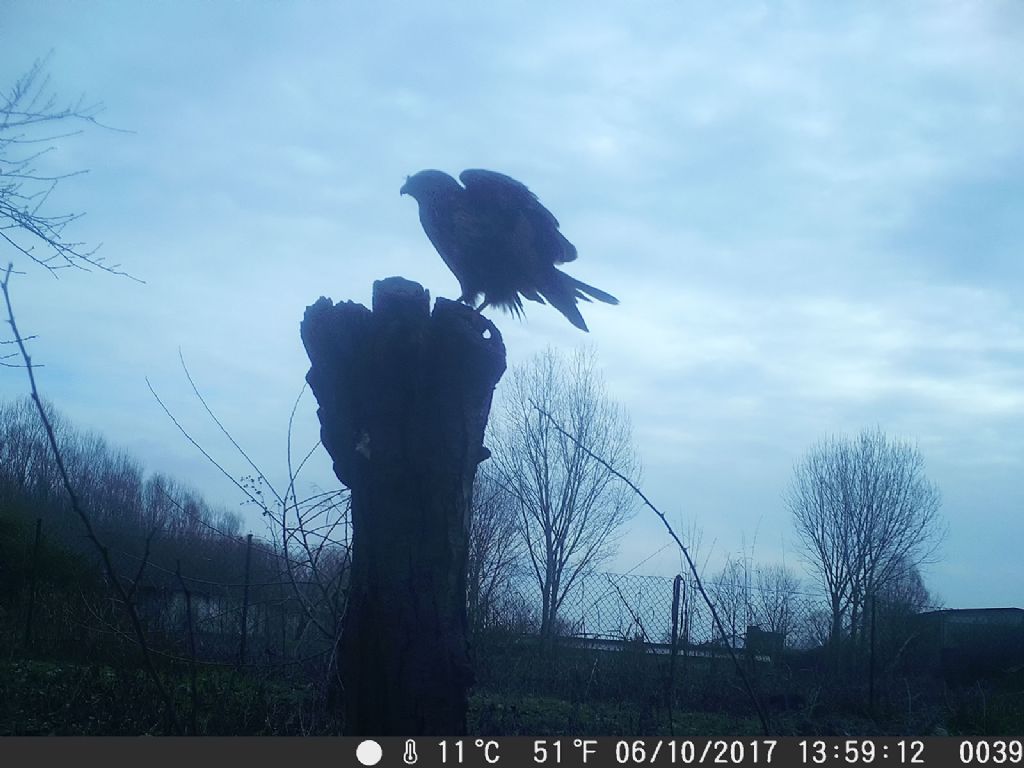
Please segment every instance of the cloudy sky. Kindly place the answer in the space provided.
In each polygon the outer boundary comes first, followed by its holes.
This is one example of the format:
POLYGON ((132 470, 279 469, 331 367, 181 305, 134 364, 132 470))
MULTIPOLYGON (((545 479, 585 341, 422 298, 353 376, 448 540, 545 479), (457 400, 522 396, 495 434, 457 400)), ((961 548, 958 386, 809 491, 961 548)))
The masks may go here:
MULTIPOLYGON (((569 272, 619 296, 621 306, 586 305, 587 337, 549 308, 530 305, 526 322, 494 314, 515 365, 550 344, 562 351, 593 344, 610 392, 631 414, 645 490, 681 528, 700 527, 712 570, 730 556, 801 567, 798 544, 782 497, 795 463, 818 438, 875 427, 917 443, 941 492, 949 535, 925 582, 950 607, 1024 605, 1024 321, 1020 246, 1024 238, 1024 6, 1014 2, 847 3, 658 1, 606 3, 47 2, 7 0, 0 7, 0 83, 5 87, 51 49, 49 72, 57 92, 104 102, 103 121, 131 133, 94 129, 64 141, 41 162, 46 171, 91 170, 63 184, 50 200, 50 212, 88 211, 71 232, 146 281, 142 284, 100 273, 65 272, 58 281, 29 263, 12 286, 20 324, 32 334, 42 390, 73 420, 237 509, 240 497, 175 430, 147 390, 146 376, 186 426, 234 472, 245 469, 202 413, 179 366, 179 348, 210 405, 272 477, 283 478, 288 416, 308 365, 297 332, 303 309, 320 295, 369 303, 372 280, 396 274, 421 282, 435 295, 456 296, 457 284, 424 237, 412 201, 397 194, 406 175, 423 168, 491 167, 525 181, 555 213, 581 255, 569 272)), ((679 563, 653 515, 641 509, 612 568, 671 575, 679 563)), ((300 403, 295 443, 316 440, 315 403, 300 403)), ((25 393, 24 372, 0 370, 0 397, 25 393)), ((329 465, 320 459, 309 482, 331 484, 329 465)))

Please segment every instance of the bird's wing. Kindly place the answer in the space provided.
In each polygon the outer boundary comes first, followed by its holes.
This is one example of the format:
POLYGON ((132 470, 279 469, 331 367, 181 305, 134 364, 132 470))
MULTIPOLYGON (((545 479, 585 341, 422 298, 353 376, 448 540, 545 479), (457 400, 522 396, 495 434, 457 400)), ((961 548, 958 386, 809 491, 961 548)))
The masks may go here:
POLYGON ((559 232, 559 223, 554 216, 524 184, 504 174, 481 169, 467 169, 460 174, 460 178, 476 208, 483 216, 502 225, 514 237, 529 245, 529 249, 536 258, 551 264, 559 264, 575 260, 577 256, 576 248, 559 232))
POLYGON ((420 204, 420 220, 427 235, 446 264, 459 281, 465 300, 472 301, 482 290, 479 275, 479 254, 488 252, 486 248, 488 234, 482 221, 469 210, 460 195, 452 199, 438 198, 429 198, 420 204))

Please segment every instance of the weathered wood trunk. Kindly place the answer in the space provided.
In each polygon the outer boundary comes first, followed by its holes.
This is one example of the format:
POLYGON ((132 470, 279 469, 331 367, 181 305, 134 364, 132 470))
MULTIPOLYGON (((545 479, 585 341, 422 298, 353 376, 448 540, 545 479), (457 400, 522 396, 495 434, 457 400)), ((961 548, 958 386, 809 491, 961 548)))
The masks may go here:
POLYGON ((466 559, 472 483, 478 463, 490 455, 482 444, 493 391, 505 368, 505 349, 497 329, 484 316, 461 304, 439 298, 431 316, 428 295, 419 285, 397 277, 374 284, 373 311, 351 302, 335 305, 323 298, 306 310, 300 333, 312 364, 307 379, 319 404, 322 440, 333 460, 336 475, 352 492, 352 572, 346 622, 340 647, 346 735, 459 735, 465 733, 467 689, 472 680, 466 637, 466 559))

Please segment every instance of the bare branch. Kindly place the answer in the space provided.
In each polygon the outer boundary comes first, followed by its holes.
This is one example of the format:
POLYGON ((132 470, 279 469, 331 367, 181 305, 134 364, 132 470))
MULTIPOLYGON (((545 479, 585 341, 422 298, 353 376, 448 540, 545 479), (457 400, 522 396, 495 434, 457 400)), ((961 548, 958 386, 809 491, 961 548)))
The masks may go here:
POLYGON ((7 93, 0 94, 0 238, 17 253, 43 267, 56 277, 61 269, 100 270, 140 282, 144 282, 97 255, 100 245, 89 248, 82 242, 71 240, 65 234, 66 227, 81 218, 81 213, 46 214, 44 208, 57 184, 88 172, 83 170, 60 173, 44 173, 35 164, 56 147, 51 143, 78 135, 82 129, 46 129, 52 126, 75 123, 115 130, 96 119, 103 106, 99 103, 87 103, 82 99, 60 107, 50 88, 50 81, 45 71, 53 53, 35 61, 7 93))
POLYGON ((135 576, 131 582, 127 594, 128 599, 132 600, 146 568, 149 560, 152 539, 158 531, 158 527, 153 527, 147 537, 146 536, 144 553, 141 559, 135 576))
MULTIPOLYGON (((581 446, 584 451, 630 488, 658 517, 684 556, 689 567, 695 583, 702 597, 709 609, 716 627, 723 638, 729 637, 714 604, 706 589, 689 551, 675 532, 665 516, 630 479, 617 470, 601 457, 594 454, 585 447, 581 446)), ((766 715, 745 671, 730 643, 726 643, 726 648, 743 682, 749 697, 756 707, 764 734, 771 735, 766 715)), ((554 428, 569 439, 575 441, 574 437, 564 430, 561 425, 548 413, 532 402, 533 407, 549 421, 554 428)))
POLYGON ((88 538, 100 554, 108 580, 112 585, 123 603, 132 625, 137 643, 141 651, 147 672, 163 701, 166 714, 175 732, 180 733, 181 727, 174 705, 153 663, 150 651, 140 619, 133 603, 127 594, 114 568, 107 548, 96 535, 89 515, 82 507, 71 481, 53 429, 39 394, 33 371, 31 360, 17 327, 8 287, 14 264, 10 263, 0 284, 8 314, 8 322, 23 358, 29 379, 32 400, 35 404, 47 436, 64 489, 71 503, 72 508, 82 523, 88 538))

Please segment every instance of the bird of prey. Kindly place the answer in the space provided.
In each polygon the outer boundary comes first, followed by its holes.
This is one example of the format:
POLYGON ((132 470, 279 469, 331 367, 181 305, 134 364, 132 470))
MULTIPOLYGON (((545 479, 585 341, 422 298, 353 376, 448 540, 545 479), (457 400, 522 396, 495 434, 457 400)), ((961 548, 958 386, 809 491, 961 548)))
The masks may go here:
POLYGON ((421 223, 429 239, 458 280, 462 291, 459 300, 474 307, 481 294, 483 299, 477 310, 490 306, 500 307, 518 316, 522 313, 522 298, 551 305, 558 310, 576 327, 586 332, 588 328, 577 306, 577 299, 619 304, 615 297, 561 272, 554 266, 576 260, 577 250, 560 232, 558 222, 525 185, 506 175, 487 170, 469 169, 460 173, 461 184, 448 174, 437 170, 423 170, 409 177, 399 191, 417 200, 421 223))

